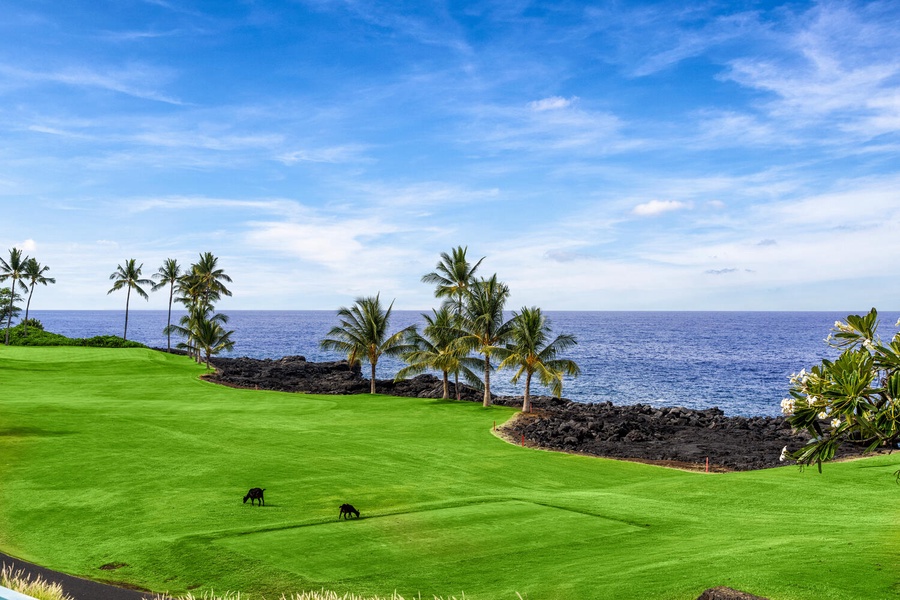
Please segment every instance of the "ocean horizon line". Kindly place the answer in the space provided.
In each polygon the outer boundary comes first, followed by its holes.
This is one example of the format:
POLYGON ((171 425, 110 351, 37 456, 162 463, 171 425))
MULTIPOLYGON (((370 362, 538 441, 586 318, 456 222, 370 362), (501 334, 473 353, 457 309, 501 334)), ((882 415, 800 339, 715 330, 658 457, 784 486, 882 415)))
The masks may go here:
MULTIPOLYGON (((823 314, 837 313, 844 314, 866 314, 871 308, 855 310, 841 309, 704 309, 555 309, 542 307, 543 312, 554 313, 782 313, 823 314)), ((289 309, 267 308, 255 309, 238 308, 225 310, 229 312, 330 312, 335 313, 338 309, 289 309)), ((119 312, 124 313, 126 309, 76 309, 43 308, 39 309, 31 309, 30 314, 44 312, 119 312)), ((129 308, 128 313, 139 313, 168 312, 168 308, 141 309, 129 308)), ((433 307, 423 309, 415 309, 395 308, 392 312, 429 312, 433 307)), ((879 309, 879 313, 895 313, 900 312, 899 308, 883 310, 879 309)), ((187 312, 182 308, 177 308, 173 307, 172 312, 187 312)), ((509 313, 519 309, 508 309, 503 312, 509 313)))

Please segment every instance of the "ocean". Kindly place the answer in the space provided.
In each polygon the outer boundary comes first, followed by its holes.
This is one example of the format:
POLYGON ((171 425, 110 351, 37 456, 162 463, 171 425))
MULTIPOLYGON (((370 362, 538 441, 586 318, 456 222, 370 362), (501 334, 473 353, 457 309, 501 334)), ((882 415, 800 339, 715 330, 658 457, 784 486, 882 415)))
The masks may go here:
MULTIPOLYGON (((610 401, 617 404, 677 405, 700 409, 717 406, 730 415, 780 415, 780 400, 787 395, 790 375, 838 354, 824 342, 835 320, 846 318, 847 312, 548 312, 555 333, 575 334, 579 344, 567 355, 581 366, 582 376, 564 380, 563 396, 578 402, 610 401)), ((301 355, 312 361, 336 360, 344 357, 319 349, 318 343, 337 322, 334 311, 226 311, 236 344, 233 352, 222 356, 265 358, 301 355)), ((122 334, 125 311, 32 311, 32 315, 43 323, 45 329, 71 337, 122 334)), ((130 310, 128 338, 155 347, 165 347, 166 310, 130 310)), ((512 386, 510 371, 492 373, 492 392, 509 395, 522 395, 524 385, 512 386)), ((421 321, 420 311, 394 311, 391 324, 395 330, 421 321)), ((400 366, 399 360, 384 358, 378 364, 378 378, 392 378, 400 366)), ((894 334, 899 313, 882 313, 881 337, 888 338, 894 334)), ((532 393, 547 393, 537 385, 532 393)))

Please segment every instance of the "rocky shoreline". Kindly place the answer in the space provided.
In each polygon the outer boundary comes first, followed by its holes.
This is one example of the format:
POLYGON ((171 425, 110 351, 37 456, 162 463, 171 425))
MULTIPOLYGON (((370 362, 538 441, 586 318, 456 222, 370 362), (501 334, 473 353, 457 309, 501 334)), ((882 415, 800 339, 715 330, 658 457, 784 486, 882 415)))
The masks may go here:
MULTIPOLYGON (((718 408, 695 410, 682 407, 655 407, 643 404, 613 406, 610 402, 586 404, 543 396, 533 397, 534 413, 520 415, 505 425, 499 432, 512 442, 553 450, 648 462, 683 468, 705 469, 708 458, 711 471, 748 470, 784 466, 780 459, 782 448, 797 449, 809 439, 805 432, 794 432, 783 417, 728 417, 718 408)), ((278 359, 214 358, 216 372, 206 379, 233 387, 319 394, 350 394, 369 393, 369 382, 362 376, 360 366, 350 367, 346 361, 322 363, 308 362, 302 355, 278 359)), ((442 381, 431 375, 421 375, 405 381, 376 380, 377 393, 409 397, 442 398, 442 381)), ((481 401, 482 393, 467 386, 460 386, 463 401, 481 401)), ((495 396, 493 403, 520 408, 522 397, 495 396)), ((859 454, 860 450, 845 445, 839 452, 839 458, 859 454)), ((451 381, 451 398, 456 395, 451 381)))

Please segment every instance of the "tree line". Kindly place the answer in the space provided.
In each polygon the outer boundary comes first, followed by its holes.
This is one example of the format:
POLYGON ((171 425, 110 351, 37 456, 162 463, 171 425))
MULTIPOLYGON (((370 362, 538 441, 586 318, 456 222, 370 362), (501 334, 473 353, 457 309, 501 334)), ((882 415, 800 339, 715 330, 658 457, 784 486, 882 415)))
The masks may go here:
POLYGON ((434 271, 423 276, 422 282, 435 285, 435 297, 443 300, 441 307, 423 315, 425 325, 421 331, 414 325, 390 334, 389 325, 393 302, 384 308, 379 295, 357 298, 353 306, 340 308, 337 314, 339 321, 319 343, 323 349, 345 353, 351 366, 365 360, 371 367, 371 393, 375 393, 375 375, 377 362, 382 355, 400 357, 408 364, 396 374, 398 379, 432 370, 442 373, 443 399, 449 399, 449 375, 454 375, 456 395, 460 399, 459 377, 463 376, 467 383, 483 391, 483 406, 491 405, 490 378, 493 370, 514 369, 512 384, 525 377, 523 411, 531 412, 531 384, 534 376, 555 395, 560 397, 564 375, 577 376, 581 371, 574 361, 562 357, 562 353, 578 343, 573 335, 562 334, 552 338, 551 322, 539 307, 523 307, 506 321, 504 311, 510 292, 509 287, 494 275, 488 278, 475 276, 484 256, 472 265, 467 258, 467 248, 460 246, 447 253, 442 253, 434 271))
POLYGON ((0 258, 0 282, 9 281, 9 287, 0 292, 0 320, 6 320, 4 345, 9 345, 9 337, 12 318, 22 311, 15 304, 23 299, 16 291, 28 292, 24 323, 24 327, 26 336, 29 320, 28 315, 34 290, 38 284, 45 285, 57 283, 54 278, 46 276, 49 267, 41 265, 35 258, 25 255, 22 250, 15 247, 9 250, 9 259, 0 258))
POLYGON ((226 330, 224 326, 229 320, 227 315, 215 311, 215 304, 224 296, 232 296, 232 292, 224 285, 233 281, 218 264, 218 258, 210 252, 200 253, 198 261, 183 271, 177 259, 167 258, 150 279, 143 278, 143 262, 139 266, 134 258, 130 259, 119 265, 109 278, 114 282, 107 295, 126 288, 126 306, 123 339, 127 339, 128 316, 131 291, 148 301, 149 297, 144 287, 149 285, 152 291, 168 289, 169 295, 167 325, 163 331, 167 336, 167 351, 172 352, 172 333, 182 336, 183 341, 177 343, 176 347, 184 350, 199 363, 204 360, 208 369, 211 356, 223 351, 230 351, 235 345, 231 337, 234 332, 226 330), (182 304, 187 312, 176 325, 172 323, 172 307, 174 302, 182 304))
MULTIPOLYGON (((576 363, 561 355, 577 343, 573 335, 563 334, 553 337, 550 321, 539 307, 523 307, 506 320, 504 310, 510 294, 509 287, 496 276, 478 277, 477 273, 485 257, 470 264, 466 248, 460 246, 442 254, 434 270, 422 277, 423 283, 435 285, 434 296, 442 301, 440 307, 422 315, 425 323, 421 331, 414 325, 389 334, 393 302, 385 308, 379 295, 357 298, 351 307, 341 307, 337 312, 339 322, 319 344, 324 349, 345 354, 351 366, 364 361, 371 366, 371 393, 375 393, 376 366, 381 355, 401 357, 407 364, 395 375, 398 380, 431 370, 442 373, 443 397, 449 399, 449 379, 452 374, 456 396, 460 400, 460 379, 483 392, 483 406, 491 405, 491 373, 501 369, 513 369, 512 384, 525 379, 523 411, 531 411, 531 385, 534 377, 555 395, 560 396, 564 376, 577 376, 581 371, 576 363)), ((147 286, 153 291, 168 290, 167 351, 172 351, 172 334, 182 337, 175 347, 184 350, 198 362, 210 363, 211 356, 234 349, 233 332, 225 329, 229 316, 215 311, 216 302, 232 293, 225 285, 232 282, 211 252, 206 252, 185 269, 176 259, 168 258, 149 279, 143 276, 143 265, 132 258, 125 261, 108 277, 114 282, 107 294, 126 289, 126 302, 123 340, 127 340, 131 292, 148 301, 147 286), (172 304, 181 303, 187 312, 172 324, 172 304)), ((25 317, 26 326, 34 287, 56 282, 45 274, 50 269, 13 247, 8 260, 0 258, 0 281, 11 281, 0 297, 0 318, 6 318, 6 345, 12 318, 20 311, 15 305, 21 298, 16 291, 28 292, 25 317)))

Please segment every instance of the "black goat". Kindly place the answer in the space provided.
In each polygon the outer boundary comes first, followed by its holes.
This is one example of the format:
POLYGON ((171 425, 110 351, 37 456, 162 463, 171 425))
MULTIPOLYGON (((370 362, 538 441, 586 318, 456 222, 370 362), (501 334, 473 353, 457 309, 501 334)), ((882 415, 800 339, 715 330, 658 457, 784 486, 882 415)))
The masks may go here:
POLYGON ((255 500, 259 500, 261 506, 264 505, 264 501, 263 492, 266 490, 259 488, 251 488, 248 492, 243 499, 243 503, 246 503, 249 498, 252 506, 255 500))
POLYGON ((357 518, 361 517, 359 511, 349 504, 344 503, 340 507, 340 511, 339 518, 344 517, 345 519, 350 518, 350 514, 354 514, 357 518))

